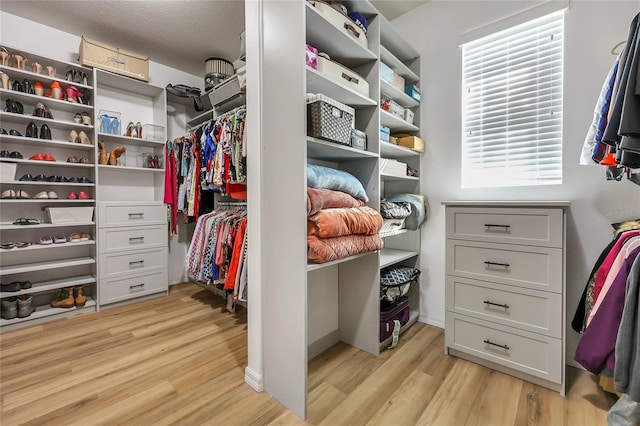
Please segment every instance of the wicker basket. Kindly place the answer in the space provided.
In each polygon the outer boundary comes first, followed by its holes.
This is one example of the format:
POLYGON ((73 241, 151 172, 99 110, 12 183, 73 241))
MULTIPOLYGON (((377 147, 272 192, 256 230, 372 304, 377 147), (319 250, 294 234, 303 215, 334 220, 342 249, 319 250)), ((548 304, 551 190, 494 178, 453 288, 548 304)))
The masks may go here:
POLYGON ((307 131, 309 136, 335 142, 346 145, 350 145, 351 131, 354 127, 355 117, 355 112, 354 108, 350 107, 321 94, 307 95, 307 131))

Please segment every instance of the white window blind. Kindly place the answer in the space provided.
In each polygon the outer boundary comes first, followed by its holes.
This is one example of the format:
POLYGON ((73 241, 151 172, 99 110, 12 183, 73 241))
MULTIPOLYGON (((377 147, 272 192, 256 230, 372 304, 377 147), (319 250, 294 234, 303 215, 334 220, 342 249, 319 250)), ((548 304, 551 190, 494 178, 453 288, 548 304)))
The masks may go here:
POLYGON ((556 184, 562 181, 562 90, 563 68, 563 11, 559 11, 468 43, 463 45, 463 110, 462 187, 489 187, 556 184))

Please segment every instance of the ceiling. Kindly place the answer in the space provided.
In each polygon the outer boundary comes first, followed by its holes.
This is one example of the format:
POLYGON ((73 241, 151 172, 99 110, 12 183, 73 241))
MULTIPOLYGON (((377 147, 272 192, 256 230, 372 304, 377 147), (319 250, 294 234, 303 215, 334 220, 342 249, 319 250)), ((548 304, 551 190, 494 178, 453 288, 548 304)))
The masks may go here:
MULTIPOLYGON (((244 28, 244 0, 172 1, 140 0, 136 1, 104 0, 76 1, 62 0, 53 1, 31 0, 1 0, 0 10, 79 36, 83 35, 123 49, 149 56, 152 61, 180 69, 195 75, 203 75, 205 58, 216 56, 235 61, 240 55, 240 34, 244 28)), ((391 20, 425 3, 428 0, 381 0, 371 2, 381 13, 391 20)))

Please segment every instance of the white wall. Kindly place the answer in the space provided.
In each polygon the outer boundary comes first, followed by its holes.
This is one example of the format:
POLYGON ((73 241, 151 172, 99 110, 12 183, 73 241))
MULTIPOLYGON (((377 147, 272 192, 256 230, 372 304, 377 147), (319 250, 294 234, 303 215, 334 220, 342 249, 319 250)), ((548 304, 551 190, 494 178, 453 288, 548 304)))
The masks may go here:
POLYGON ((460 199, 478 200, 543 199, 571 201, 567 227, 567 359, 572 361, 579 335, 570 329, 570 323, 594 262, 603 248, 612 237, 610 223, 640 216, 640 187, 628 181, 606 182, 602 166, 579 166, 579 155, 603 81, 613 62, 612 47, 626 38, 631 20, 640 9, 640 0, 628 1, 572 1, 565 20, 565 52, 563 158, 563 181, 562 185, 489 189, 462 189, 460 164, 461 127, 461 53, 457 43, 460 35, 530 8, 542 2, 508 1, 432 1, 392 22, 421 54, 422 136, 426 141, 426 151, 422 160, 422 192, 429 197, 429 220, 423 227, 422 258, 421 320, 434 325, 444 326, 445 237, 443 200, 460 199))

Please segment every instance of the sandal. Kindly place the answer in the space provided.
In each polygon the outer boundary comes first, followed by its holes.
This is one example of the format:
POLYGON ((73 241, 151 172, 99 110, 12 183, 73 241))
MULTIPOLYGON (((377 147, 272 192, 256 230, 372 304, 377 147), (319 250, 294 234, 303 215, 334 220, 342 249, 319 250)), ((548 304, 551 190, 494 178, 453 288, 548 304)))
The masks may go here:
POLYGON ((70 235, 68 240, 73 243, 75 242, 79 242, 81 241, 81 237, 80 234, 76 233, 74 233, 70 235))
POLYGON ((48 236, 44 235, 46 236, 41 236, 39 239, 38 244, 43 245, 49 245, 53 243, 53 240, 51 236, 48 236))
POLYGON ((55 235, 53 238, 53 243, 56 244, 60 244, 65 243, 67 242, 67 238, 63 235, 55 235))
POLYGON ((88 241, 90 239, 90 235, 86 233, 80 233, 79 236, 81 241, 88 241))
POLYGON ((89 125, 91 125, 92 124, 91 117, 87 112, 83 112, 81 115, 82 120, 82 124, 89 125))
POLYGON ((13 223, 15 225, 36 225, 41 223, 41 221, 37 219, 27 218, 18 218, 20 219, 16 219, 13 223))

